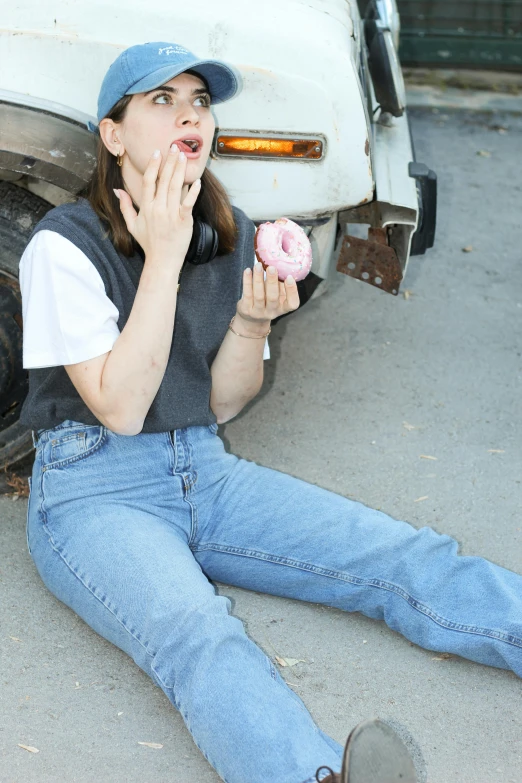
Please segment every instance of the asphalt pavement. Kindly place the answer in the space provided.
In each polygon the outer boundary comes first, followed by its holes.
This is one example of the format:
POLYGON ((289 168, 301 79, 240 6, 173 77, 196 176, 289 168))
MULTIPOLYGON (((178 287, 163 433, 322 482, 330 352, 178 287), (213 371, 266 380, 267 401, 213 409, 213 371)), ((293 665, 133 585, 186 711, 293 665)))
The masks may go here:
MULTIPOLYGON (((229 451, 381 509, 418 527, 429 525, 458 539, 463 554, 485 556, 506 568, 522 572, 522 428, 521 411, 522 258, 520 228, 522 185, 522 118, 513 115, 424 108, 410 111, 418 158, 439 172, 439 217, 435 249, 412 259, 398 298, 335 272, 328 291, 273 327, 263 389, 257 399, 219 431, 229 451)), ((125 654, 104 640, 45 589, 28 553, 25 538, 26 500, 0 496, 0 783, 190 783, 216 783, 219 779, 193 742, 180 717, 157 686, 125 654)), ((355 723, 377 714, 407 725, 424 751, 430 783, 522 783, 522 681, 512 673, 423 650, 376 621, 322 606, 284 599, 218 584, 217 591, 232 598, 233 613, 244 622, 248 634, 272 657, 304 659, 280 672, 304 701, 320 727, 342 744, 355 723)))

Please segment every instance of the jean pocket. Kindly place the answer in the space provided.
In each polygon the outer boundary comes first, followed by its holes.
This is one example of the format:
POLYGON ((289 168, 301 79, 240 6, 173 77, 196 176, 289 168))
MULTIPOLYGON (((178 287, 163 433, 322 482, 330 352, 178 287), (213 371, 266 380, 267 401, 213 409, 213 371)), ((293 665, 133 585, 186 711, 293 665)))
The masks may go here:
POLYGON ((79 424, 54 430, 43 450, 42 459, 42 469, 47 470, 51 468, 60 467, 83 459, 99 449, 106 439, 107 429, 102 425, 85 425, 79 424))

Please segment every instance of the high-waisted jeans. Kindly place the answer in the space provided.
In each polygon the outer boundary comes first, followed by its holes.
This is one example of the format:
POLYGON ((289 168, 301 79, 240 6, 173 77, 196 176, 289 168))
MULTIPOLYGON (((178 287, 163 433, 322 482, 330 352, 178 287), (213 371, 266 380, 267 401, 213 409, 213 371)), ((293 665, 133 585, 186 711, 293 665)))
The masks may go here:
POLYGON ((522 577, 479 557, 457 555, 457 542, 426 527, 418 529, 330 491, 226 452, 215 425, 195 426, 168 432, 122 436, 106 428, 67 420, 58 427, 33 433, 36 450, 28 510, 27 541, 31 556, 46 587, 99 634, 126 652, 158 685, 181 714, 198 748, 227 783, 312 783, 316 769, 324 764, 339 772, 343 748, 316 726, 300 697, 288 687, 267 655, 247 636, 240 620, 230 614, 231 600, 217 593, 209 579, 255 591, 318 603, 384 620, 389 627, 427 649, 452 653, 492 666, 511 669, 522 677, 522 577))

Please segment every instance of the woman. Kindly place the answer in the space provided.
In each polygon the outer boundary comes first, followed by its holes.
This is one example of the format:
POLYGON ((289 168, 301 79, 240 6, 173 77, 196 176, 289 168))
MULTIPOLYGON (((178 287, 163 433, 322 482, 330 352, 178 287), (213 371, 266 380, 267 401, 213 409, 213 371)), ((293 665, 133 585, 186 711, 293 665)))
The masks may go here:
POLYGON ((231 419, 260 391, 263 375, 263 351, 272 319, 299 307, 297 288, 292 278, 280 283, 272 269, 252 268, 254 226, 239 208, 232 208, 222 187, 206 168, 215 128, 210 105, 231 98, 239 87, 234 70, 222 62, 200 60, 176 44, 150 43, 125 50, 111 66, 103 82, 98 102, 99 142, 97 166, 89 187, 76 202, 52 209, 35 228, 20 264, 24 325, 24 366, 29 368, 30 388, 20 420, 32 429, 36 450, 28 512, 28 547, 45 585, 101 635, 122 649, 160 686, 183 717, 199 749, 228 783, 349 783, 415 780, 409 757, 386 725, 373 721, 353 731, 344 749, 316 727, 302 701, 285 683, 268 657, 247 637, 239 620, 230 615, 230 599, 216 594, 210 580, 363 613, 384 621, 416 644, 522 673, 522 578, 483 559, 458 556, 456 542, 427 528, 419 530, 322 488, 224 452, 217 425, 231 419), (218 255, 209 263, 184 263, 202 250, 194 247, 195 228, 218 232, 218 255))

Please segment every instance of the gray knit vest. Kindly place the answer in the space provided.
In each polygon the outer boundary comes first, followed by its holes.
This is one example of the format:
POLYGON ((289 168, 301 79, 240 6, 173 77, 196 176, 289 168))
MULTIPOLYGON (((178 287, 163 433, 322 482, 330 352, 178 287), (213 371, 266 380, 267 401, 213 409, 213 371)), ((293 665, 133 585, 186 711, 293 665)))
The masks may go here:
MULTIPOLYGON (((145 419, 143 432, 162 432, 190 426, 215 424, 216 417, 210 408, 211 377, 210 367, 226 334, 229 322, 236 311, 236 305, 242 294, 242 272, 254 263, 253 244, 255 225, 240 209, 233 207, 238 232, 235 251, 202 265, 185 263, 181 274, 171 349, 163 380, 145 419)), ((139 252, 128 258, 118 252, 108 237, 105 228, 88 201, 81 197, 77 202, 60 205, 50 210, 35 227, 28 241, 39 231, 45 229, 57 232, 75 244, 92 262, 103 280, 107 295, 119 311, 118 328, 122 331, 131 312, 143 266, 143 254, 139 252)), ((100 423, 80 397, 63 366, 29 369, 29 391, 21 410, 20 422, 34 430, 53 428, 67 418, 91 425, 100 423)))

